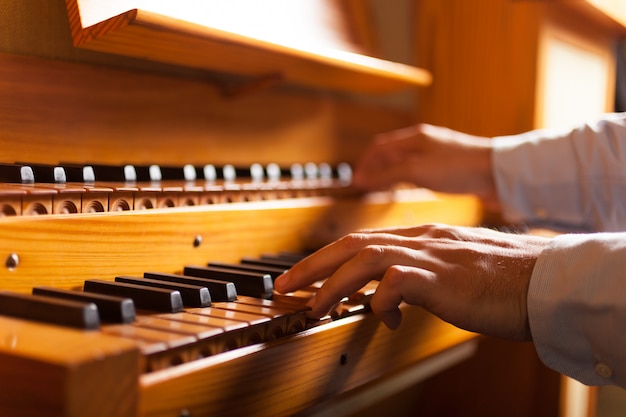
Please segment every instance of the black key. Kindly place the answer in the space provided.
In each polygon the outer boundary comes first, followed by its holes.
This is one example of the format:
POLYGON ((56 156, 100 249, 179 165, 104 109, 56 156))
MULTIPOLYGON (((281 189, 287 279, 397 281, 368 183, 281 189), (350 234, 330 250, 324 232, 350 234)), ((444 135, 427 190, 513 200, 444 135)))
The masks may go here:
POLYGON ((151 166, 135 166, 135 173, 137 182, 157 182, 161 181, 160 174, 160 170, 158 170, 158 167, 154 168, 151 166))
POLYGON ((64 170, 67 182, 84 183, 91 183, 95 182, 95 172, 91 166, 87 166, 68 164, 62 164, 64 170))
POLYGON ((237 291, 234 283, 222 280, 206 279, 175 274, 160 273, 152 272, 143 273, 145 278, 168 281, 192 285, 204 286, 210 291, 212 302, 233 301, 237 299, 237 291))
POLYGON ((277 256, 280 258, 282 258, 293 261, 298 262, 302 260, 314 252, 307 251, 305 252, 298 252, 280 251, 277 256))
POLYGON ((279 165, 280 174, 280 178, 287 179, 292 179, 292 171, 291 167, 286 167, 284 166, 280 167, 279 165))
POLYGON ((337 179, 341 182, 348 185, 351 181, 353 172, 352 168, 349 164, 345 163, 341 163, 333 168, 333 178, 337 179))
POLYGON ((133 300, 129 298, 125 298, 93 293, 66 290, 50 287, 35 287, 32 291, 33 294, 84 302, 94 303, 97 307, 102 321, 117 323, 130 323, 134 321, 136 316, 135 307, 133 300))
POLYGON ((30 184, 34 183, 34 174, 32 168, 29 166, 18 164, 0 164, 0 182, 30 184))
POLYGON ((211 297, 208 288, 204 286, 192 285, 145 278, 139 278, 123 276, 115 277, 115 282, 121 282, 152 287, 163 288, 180 291, 184 306, 189 307, 207 307, 211 305, 211 297))
POLYGON ((22 294, 5 291, 0 291, 0 314, 26 319, 88 330, 98 329, 100 324, 98 309, 95 304, 72 301, 43 296, 22 294))
POLYGON ((163 180, 170 181, 193 181, 197 178, 197 174, 194 167, 189 166, 159 166, 163 180))
POLYGON ((97 181, 122 182, 133 183, 137 181, 137 175, 134 166, 130 165, 112 165, 92 164, 91 166, 94 171, 95 177, 97 181))
POLYGON ((84 284, 84 291, 110 295, 114 296, 131 298, 138 309, 142 309, 165 312, 179 312, 183 310, 183 304, 181 295, 179 291, 166 289, 149 287, 131 284, 121 283, 102 280, 87 280, 84 284))
POLYGON ((92 182, 96 181, 113 182, 122 182, 133 183, 137 181, 137 174, 134 166, 130 165, 112 165, 98 164, 80 165, 63 163, 62 165, 65 170, 68 182, 92 182))
POLYGON ((283 274, 287 269, 260 265, 248 264, 240 264, 220 262, 209 262, 208 266, 251 272, 269 274, 272 278, 274 280, 279 276, 283 274))
POLYGON ((284 268, 287 269, 293 266, 293 262, 280 259, 273 259, 259 258, 245 257, 241 259, 241 263, 246 264, 261 265, 284 268))
POLYGON ((282 255, 278 254, 279 255, 267 254, 263 254, 259 257, 261 261, 274 261, 288 265, 291 267, 301 260, 300 258, 296 259, 292 257, 286 255, 282 255))
POLYGON ((140 182, 180 181, 195 181, 197 177, 196 168, 190 165, 182 166, 167 166, 152 165, 148 166, 135 166, 136 176, 136 180, 140 182))
POLYGON ((184 275, 212 279, 225 280, 234 283, 238 294, 267 299, 272 298, 273 292, 273 281, 270 274, 241 271, 236 271, 225 268, 213 267, 191 266, 184 267, 184 275))

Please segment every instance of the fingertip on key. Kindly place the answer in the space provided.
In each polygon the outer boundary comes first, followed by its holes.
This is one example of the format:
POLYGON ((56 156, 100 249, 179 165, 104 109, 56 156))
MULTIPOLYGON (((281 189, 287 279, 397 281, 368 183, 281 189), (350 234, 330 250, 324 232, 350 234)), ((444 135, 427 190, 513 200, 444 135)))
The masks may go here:
POLYGON ((382 313, 379 314, 381 321, 391 330, 396 330, 400 326, 402 319, 402 312, 398 309, 382 313))
POLYGON ((307 312, 307 317, 312 318, 318 319, 324 317, 329 312, 326 310, 322 309, 321 310, 319 305, 317 305, 316 298, 315 294, 307 301, 306 305, 312 309, 307 312))
POLYGON ((286 272, 276 278, 274 282, 274 289, 280 293, 284 293, 288 292, 289 276, 288 278, 287 272, 286 272))

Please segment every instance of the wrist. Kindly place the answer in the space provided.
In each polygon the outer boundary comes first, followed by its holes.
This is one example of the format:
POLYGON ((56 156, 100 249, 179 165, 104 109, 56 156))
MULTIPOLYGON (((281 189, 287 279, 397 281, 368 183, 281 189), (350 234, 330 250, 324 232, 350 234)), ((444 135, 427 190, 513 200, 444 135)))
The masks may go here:
POLYGON ((500 204, 494 177, 492 160, 493 154, 493 148, 491 143, 491 139, 485 138, 477 138, 474 147, 474 153, 471 158, 474 163, 475 182, 473 185, 473 192, 482 202, 486 209, 490 211, 499 211, 500 204))

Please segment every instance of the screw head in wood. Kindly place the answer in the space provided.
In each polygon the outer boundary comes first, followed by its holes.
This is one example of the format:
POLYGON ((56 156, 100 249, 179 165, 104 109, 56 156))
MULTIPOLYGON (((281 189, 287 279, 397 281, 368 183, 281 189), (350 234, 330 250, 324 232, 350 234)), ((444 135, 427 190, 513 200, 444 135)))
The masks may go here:
POLYGON ((19 257, 16 253, 11 253, 6 259, 5 263, 5 267, 9 270, 11 271, 18 267, 20 262, 19 257))

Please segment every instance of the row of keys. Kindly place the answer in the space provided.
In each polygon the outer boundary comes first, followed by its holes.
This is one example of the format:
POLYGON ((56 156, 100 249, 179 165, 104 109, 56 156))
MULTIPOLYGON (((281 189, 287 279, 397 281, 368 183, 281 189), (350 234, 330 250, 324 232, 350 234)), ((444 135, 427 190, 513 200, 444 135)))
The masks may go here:
POLYGON ((349 164, 341 163, 334 167, 326 163, 320 163, 292 164, 288 169, 273 163, 264 166, 260 164, 253 164, 248 167, 240 167, 230 164, 219 166, 208 164, 199 166, 189 165, 179 167, 152 165, 145 166, 129 165, 115 165, 93 164, 88 165, 66 164, 50 165, 22 163, 15 164, 0 164, 0 182, 11 183, 31 184, 36 182, 61 184, 69 182, 80 183, 93 183, 97 181, 129 183, 144 182, 179 181, 193 182, 198 181, 213 182, 217 181, 234 182, 272 182, 284 180, 298 181, 307 180, 330 180, 335 179, 347 183, 351 180, 352 172, 349 164))
POLYGON ((186 266, 181 274, 146 272, 142 278, 119 276, 113 281, 91 280, 85 281, 83 291, 64 290, 47 287, 34 287, 31 295, 0 292, 0 314, 74 327, 86 330, 96 330, 136 341, 145 359, 144 369, 148 372, 255 343, 273 340, 331 320, 366 311, 368 300, 375 287, 370 287, 344 300, 330 316, 321 320, 307 321, 305 303, 317 289, 317 285, 285 296, 273 292, 273 280, 303 256, 299 254, 281 254, 242 259, 240 263, 212 262, 205 266, 186 266))
MULTIPOLYGON (((242 170, 232 167, 233 175, 225 166, 217 176, 215 167, 203 166, 201 179, 197 175, 198 167, 165 168, 156 166, 141 168, 130 166, 76 166, 66 165, 62 167, 36 165, 0 164, 0 216, 15 216, 105 212, 178 207, 213 204, 335 195, 349 193, 350 170, 348 166, 336 169, 336 175, 326 179, 326 174, 310 180, 308 174, 299 181, 298 169, 292 168, 294 174, 289 176, 290 180, 282 180, 280 174, 271 178, 254 173, 257 169, 242 170), (243 171, 249 172, 244 179, 234 181, 244 175, 243 171), (256 180, 252 178, 266 178, 266 180, 256 180), (224 176, 234 180, 224 180, 224 176)), ((324 165, 320 164, 315 170, 322 171, 324 165)), ((266 172, 271 173, 272 169, 269 165, 266 172)))

